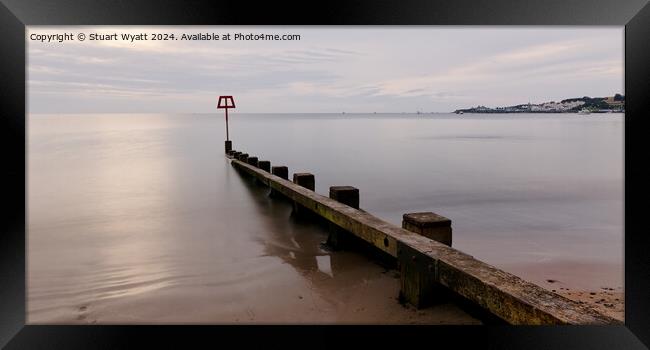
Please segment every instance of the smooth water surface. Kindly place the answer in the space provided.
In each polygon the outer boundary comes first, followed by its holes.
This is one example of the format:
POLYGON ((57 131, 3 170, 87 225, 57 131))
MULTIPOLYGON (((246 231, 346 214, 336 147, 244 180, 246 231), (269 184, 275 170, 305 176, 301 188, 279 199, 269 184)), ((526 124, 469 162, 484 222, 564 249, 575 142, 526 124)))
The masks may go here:
MULTIPOLYGON (((301 322, 413 322, 413 314, 397 304, 394 297, 399 286, 394 274, 355 252, 328 252, 319 245, 327 237, 324 228, 292 217, 290 204, 268 199, 267 190, 241 177, 223 156, 224 124, 223 115, 98 114, 94 115, 31 115, 28 119, 28 322, 168 323, 187 322, 229 323, 234 322, 290 323, 301 322)), ((316 191, 327 196, 329 185, 350 185, 360 188, 362 209, 400 226, 402 213, 430 210, 453 220, 453 246, 489 263, 541 284, 549 277, 575 289, 623 288, 623 114, 570 115, 528 114, 490 115, 444 115, 371 114, 243 115, 232 112, 230 130, 233 147, 298 172, 310 172, 316 175, 316 191)), ((425 322, 471 323, 476 321, 451 305, 441 306, 428 316, 417 316, 425 322)))

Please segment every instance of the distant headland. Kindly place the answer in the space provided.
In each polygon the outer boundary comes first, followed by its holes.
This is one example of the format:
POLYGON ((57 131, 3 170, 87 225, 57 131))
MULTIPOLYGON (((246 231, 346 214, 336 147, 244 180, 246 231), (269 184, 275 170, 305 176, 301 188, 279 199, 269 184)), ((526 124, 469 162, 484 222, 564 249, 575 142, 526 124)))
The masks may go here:
POLYGON ((533 104, 529 103, 511 106, 490 108, 485 106, 480 106, 464 109, 459 109, 453 112, 457 114, 470 113, 581 113, 585 114, 590 113, 623 113, 625 110, 625 96, 617 93, 613 96, 609 97, 596 97, 592 98, 587 96, 583 97, 566 99, 559 102, 552 101, 539 104, 533 104))

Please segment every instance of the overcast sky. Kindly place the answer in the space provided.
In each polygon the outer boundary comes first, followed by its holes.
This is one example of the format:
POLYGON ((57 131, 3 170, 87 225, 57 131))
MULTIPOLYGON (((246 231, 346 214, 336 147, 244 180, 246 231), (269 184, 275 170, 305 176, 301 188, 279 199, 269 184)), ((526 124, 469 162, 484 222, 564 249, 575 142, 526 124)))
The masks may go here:
POLYGON ((388 27, 103 27, 28 27, 28 105, 30 113, 197 112, 214 112, 217 95, 234 95, 238 112, 380 112, 446 112, 477 105, 500 106, 531 102, 535 103, 584 96, 609 96, 623 92, 623 27, 438 27, 432 26, 388 27), (47 43, 29 40, 30 33, 48 34, 65 33, 175 33, 246 33, 301 34, 301 41, 149 41, 135 43, 120 41, 78 41, 47 43))

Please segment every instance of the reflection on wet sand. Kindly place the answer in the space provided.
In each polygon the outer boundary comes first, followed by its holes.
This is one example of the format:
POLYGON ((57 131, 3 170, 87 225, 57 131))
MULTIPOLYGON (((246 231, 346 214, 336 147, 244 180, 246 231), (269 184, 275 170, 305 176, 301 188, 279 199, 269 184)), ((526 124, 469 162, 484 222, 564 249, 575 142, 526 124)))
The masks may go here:
POLYGON ((354 268, 358 268, 357 263, 361 257, 356 254, 344 251, 332 252, 324 245, 328 235, 327 227, 309 218, 302 217, 294 213, 291 202, 284 198, 270 199, 268 195, 270 190, 263 185, 259 185, 252 179, 246 178, 244 174, 241 174, 246 185, 255 201, 260 216, 269 229, 257 237, 257 241, 264 245, 266 253, 280 258, 286 263, 290 265, 303 275, 316 275, 320 278, 313 279, 318 283, 329 280, 327 277, 336 280, 339 275, 354 268))
POLYGON ((241 173, 242 180, 255 202, 259 216, 268 225, 268 229, 257 237, 258 242, 264 245, 265 253, 280 258, 307 279, 310 291, 330 304, 320 308, 314 305, 319 312, 335 313, 336 323, 381 323, 398 324, 402 323, 421 324, 476 324, 481 322, 451 303, 443 302, 426 309, 420 310, 398 303, 399 273, 395 270, 387 267, 385 262, 355 251, 331 251, 324 244, 328 238, 327 225, 316 218, 295 214, 291 201, 284 198, 269 198, 270 189, 241 173))

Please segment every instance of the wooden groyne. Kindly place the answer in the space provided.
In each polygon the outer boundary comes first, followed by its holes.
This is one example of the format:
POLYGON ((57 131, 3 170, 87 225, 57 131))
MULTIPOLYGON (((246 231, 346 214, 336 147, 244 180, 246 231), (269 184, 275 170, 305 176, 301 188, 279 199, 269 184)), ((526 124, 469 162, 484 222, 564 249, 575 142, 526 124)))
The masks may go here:
POLYGON ((269 161, 261 161, 257 158, 241 152, 231 150, 227 153, 233 167, 251 176, 271 189, 271 195, 282 195, 294 202, 294 209, 302 211, 308 210, 331 223, 329 244, 334 246, 344 244, 346 235, 353 235, 396 259, 400 270, 400 297, 419 308, 435 302, 442 290, 446 289, 461 296, 510 324, 541 325, 575 324, 588 325, 621 324, 621 322, 602 314, 591 308, 540 287, 476 259, 469 255, 451 247, 451 220, 432 213, 412 213, 404 215, 403 227, 398 227, 359 209, 359 190, 350 186, 331 186, 329 198, 314 192, 315 178, 313 174, 301 172, 294 175, 292 183, 289 178, 287 166, 271 166, 269 161))

